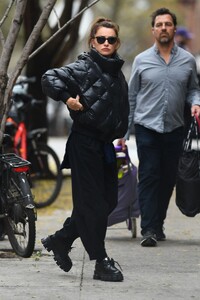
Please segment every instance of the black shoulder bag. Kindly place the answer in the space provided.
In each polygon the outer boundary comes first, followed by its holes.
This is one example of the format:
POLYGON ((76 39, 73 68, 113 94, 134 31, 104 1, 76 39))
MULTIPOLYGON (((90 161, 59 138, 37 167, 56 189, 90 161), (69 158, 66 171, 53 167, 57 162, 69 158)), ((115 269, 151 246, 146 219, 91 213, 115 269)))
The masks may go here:
POLYGON ((200 160, 199 137, 199 128, 195 117, 192 117, 192 121, 186 138, 183 144, 183 151, 180 158, 179 163, 177 176, 176 189, 176 204, 177 206, 183 214, 189 217, 193 217, 200 212, 200 160), (193 146, 194 142, 196 144, 193 146))

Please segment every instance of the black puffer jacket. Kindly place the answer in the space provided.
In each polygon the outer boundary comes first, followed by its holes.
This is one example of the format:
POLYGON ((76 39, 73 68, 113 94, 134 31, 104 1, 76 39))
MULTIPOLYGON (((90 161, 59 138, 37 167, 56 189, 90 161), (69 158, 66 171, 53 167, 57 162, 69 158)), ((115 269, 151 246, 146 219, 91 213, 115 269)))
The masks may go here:
POLYGON ((128 97, 128 90, 127 83, 121 70, 121 68, 124 62, 117 54, 112 58, 108 58, 101 55, 95 50, 92 49, 89 53, 84 53, 79 56, 77 61, 73 63, 58 69, 53 69, 46 72, 42 77, 42 84, 43 92, 54 100, 66 102, 69 97, 73 97, 80 96, 80 101, 83 105, 84 109, 83 111, 76 111, 70 110, 70 115, 74 122, 73 123, 72 130, 95 137, 106 142, 110 142, 117 138, 123 137, 127 131, 129 110, 128 97))

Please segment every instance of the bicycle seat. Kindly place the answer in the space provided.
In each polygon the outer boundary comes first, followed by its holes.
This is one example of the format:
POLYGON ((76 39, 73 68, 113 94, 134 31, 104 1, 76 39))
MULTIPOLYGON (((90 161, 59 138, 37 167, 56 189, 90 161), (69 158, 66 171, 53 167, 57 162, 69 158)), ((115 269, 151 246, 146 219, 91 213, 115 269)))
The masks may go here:
POLYGON ((47 132, 47 128, 37 128, 39 129, 30 130, 32 131, 28 132, 28 136, 27 134, 28 139, 38 138, 42 135, 47 132))

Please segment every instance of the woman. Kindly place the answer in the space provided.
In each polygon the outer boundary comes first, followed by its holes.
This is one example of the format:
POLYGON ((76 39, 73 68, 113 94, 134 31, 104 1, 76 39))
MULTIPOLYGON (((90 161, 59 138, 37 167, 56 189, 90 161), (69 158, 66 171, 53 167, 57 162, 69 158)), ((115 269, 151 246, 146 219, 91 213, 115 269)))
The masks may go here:
POLYGON ((72 216, 66 220, 62 228, 52 235, 41 240, 44 246, 48 251, 53 251, 55 260, 61 269, 67 272, 71 269, 72 263, 68 254, 75 239, 79 236, 91 260, 96 260, 95 270, 93 278, 106 281, 123 281, 123 276, 120 270, 116 268, 114 260, 109 258, 105 249, 105 239, 108 216, 117 204, 117 196, 118 192, 116 158, 113 144, 113 140, 125 135, 128 124, 128 115, 129 111, 127 85, 121 69, 124 62, 116 53, 120 45, 119 32, 119 26, 107 18, 98 18, 91 27, 88 42, 90 51, 79 56, 76 62, 60 68, 47 71, 42 78, 42 86, 45 94, 57 101, 61 100, 67 104, 73 123, 70 135, 67 142, 65 156, 61 168, 71 168, 73 204, 72 216))

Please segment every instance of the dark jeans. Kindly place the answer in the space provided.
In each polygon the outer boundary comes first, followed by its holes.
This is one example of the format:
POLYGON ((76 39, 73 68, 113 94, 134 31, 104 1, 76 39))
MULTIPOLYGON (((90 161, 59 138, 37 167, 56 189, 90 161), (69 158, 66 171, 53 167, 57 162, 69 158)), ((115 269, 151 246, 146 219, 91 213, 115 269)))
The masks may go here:
POLYGON ((101 260, 107 256, 104 243, 107 227, 108 216, 112 210, 116 207, 118 196, 118 183, 116 157, 114 147, 112 144, 106 145, 102 142, 94 138, 76 133, 72 133, 68 140, 66 148, 71 169, 72 183, 73 205, 73 211, 71 217, 66 220, 62 229, 56 232, 55 237, 60 239, 66 244, 72 244, 75 239, 80 237, 83 244, 91 260, 94 259, 101 260))
POLYGON ((149 230, 154 232, 162 227, 167 214, 168 205, 176 182, 176 177, 178 162, 182 147, 183 139, 183 127, 179 128, 169 133, 159 133, 148 129, 140 125, 135 125, 135 132, 138 156, 139 159, 138 176, 139 181, 138 186, 138 191, 141 214, 141 233, 142 235, 149 230))

